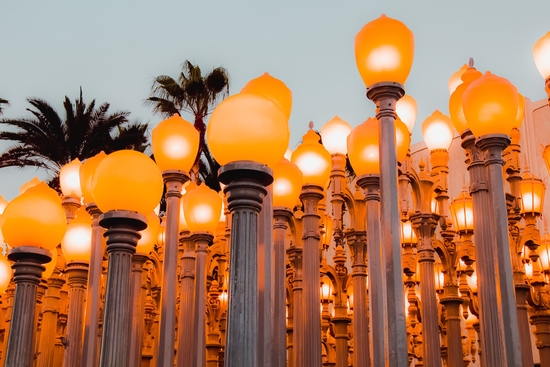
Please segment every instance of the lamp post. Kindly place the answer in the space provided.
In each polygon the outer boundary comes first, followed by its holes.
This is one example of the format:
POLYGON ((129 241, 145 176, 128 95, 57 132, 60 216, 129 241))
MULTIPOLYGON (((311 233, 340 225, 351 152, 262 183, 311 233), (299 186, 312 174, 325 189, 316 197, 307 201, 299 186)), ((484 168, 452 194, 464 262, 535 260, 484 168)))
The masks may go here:
POLYGON ((166 226, 163 265, 163 279, 161 299, 161 313, 159 341, 159 352, 157 360, 157 367, 171 367, 174 361, 176 306, 176 285, 178 250, 178 229, 179 221, 181 192, 183 184, 189 180, 188 173, 192 167, 197 154, 199 143, 199 133, 191 124, 176 114, 157 125, 152 133, 152 148, 157 164, 161 170, 166 190, 166 226))
POLYGON ((397 163, 395 147, 394 122, 396 117, 395 110, 396 102, 405 94, 403 84, 406 80, 412 66, 414 42, 412 33, 402 22, 383 16, 365 25, 355 38, 355 53, 358 69, 367 87, 367 97, 373 101, 379 109, 377 117, 380 122, 380 145, 381 225, 381 236, 384 246, 384 256, 386 297, 388 341, 387 359, 387 363, 393 367, 407 366, 406 322, 405 317, 401 265, 401 245, 399 241, 399 219, 397 184, 397 163))
POLYGON ((6 207, 3 214, 2 232, 6 241, 12 248, 8 254, 8 259, 13 261, 14 279, 16 286, 5 362, 6 366, 15 366, 28 367, 32 366, 34 351, 34 334, 36 291, 44 268, 43 264, 51 261, 51 252, 62 239, 66 229, 66 220, 60 199, 55 191, 47 187, 45 183, 40 183, 14 199, 6 207), (43 218, 43 212, 49 212, 47 218, 43 218))
POLYGON ((131 305, 131 261, 140 236, 139 232, 147 227, 146 217, 158 203, 162 195, 162 177, 159 169, 149 157, 136 151, 122 150, 110 154, 99 163, 93 176, 92 185, 92 193, 98 207, 103 212, 99 224, 107 229, 105 233, 109 261, 107 282, 105 292, 105 301, 99 367, 129 367, 129 362, 131 314, 126 311, 131 305), (134 199, 140 196, 140 200, 134 199))

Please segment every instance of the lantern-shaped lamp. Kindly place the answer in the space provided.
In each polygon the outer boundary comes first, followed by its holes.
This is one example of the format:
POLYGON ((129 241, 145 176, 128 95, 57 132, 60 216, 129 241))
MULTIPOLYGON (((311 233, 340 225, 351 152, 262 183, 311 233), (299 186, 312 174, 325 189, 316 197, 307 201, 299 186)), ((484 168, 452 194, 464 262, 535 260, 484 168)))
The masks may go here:
POLYGON ((62 241, 61 242, 63 253, 67 262, 82 262, 89 263, 91 250, 92 225, 92 221, 89 214, 86 212, 85 207, 80 207, 75 214, 75 218, 67 225, 67 229, 62 241))
POLYGON ((452 74, 453 75, 449 78, 448 83, 449 94, 452 95, 459 85, 463 83, 463 81, 461 78, 462 76, 469 67, 468 64, 464 64, 459 70, 452 74))
POLYGON ((412 133, 413 128, 416 121, 417 111, 417 103, 414 98, 407 94, 397 101, 396 106, 396 113, 398 117, 406 126, 409 132, 412 133))
POLYGON ((312 129, 312 125, 310 122, 310 128, 307 133, 303 136, 303 142, 296 149, 293 153, 291 161, 299 167, 303 174, 303 184, 311 184, 323 187, 327 184, 330 176, 332 163, 331 155, 319 141, 320 139, 319 135, 312 129))
POLYGON ((321 288, 321 300, 325 302, 326 302, 330 301, 331 295, 331 287, 329 283, 322 283, 321 288))
POLYGON ((189 172, 196 158, 199 145, 199 133, 192 124, 179 116, 179 114, 175 114, 169 118, 160 122, 152 131, 152 148, 156 163, 161 171, 176 170, 189 172))
POLYGON ((545 186, 542 180, 537 178, 529 172, 525 172, 522 176, 522 180, 520 182, 521 208, 521 213, 527 214, 538 215, 542 214, 545 190, 545 186))
POLYGON ((214 235, 219 220, 222 207, 222 199, 217 192, 209 188, 205 185, 201 185, 190 191, 188 191, 182 199, 183 203, 184 214, 188 227, 191 232, 208 232, 214 235))
POLYGON ((280 80, 271 76, 269 73, 265 72, 263 75, 248 82, 241 91, 241 93, 251 93, 263 96, 271 100, 279 107, 286 117, 287 122, 289 119, 291 114, 292 104, 292 91, 280 80))
POLYGON ((417 244, 418 240, 415 232, 412 226, 412 224, 410 220, 406 220, 408 221, 401 222, 401 243, 404 244, 417 244))
POLYGON ((448 150, 452 142, 454 134, 454 129, 450 118, 439 111, 437 110, 422 123, 422 132, 425 143, 430 151, 439 150, 448 150))
POLYGON ((483 75, 473 67, 469 67, 462 75, 461 79, 462 83, 458 85, 454 91, 451 95, 449 101, 449 111, 452 122, 456 130, 461 134, 467 129, 469 129, 468 124, 465 117, 463 107, 463 101, 462 97, 465 91, 471 83, 483 75))
POLYGON ((467 280, 468 285, 472 292, 476 293, 477 291, 477 274, 474 270, 474 273, 466 278, 467 280))
POLYGON ((441 292, 439 291, 443 291, 444 285, 445 287, 443 268, 441 262, 436 262, 434 265, 435 286, 436 291, 441 292))
POLYGON ((92 193, 92 179, 96 169, 98 165, 107 155, 102 151, 93 157, 86 159, 82 164, 79 171, 81 189, 84 199, 85 203, 89 204, 94 203, 94 199, 92 193))
POLYGON ((27 191, 28 189, 37 185, 41 182, 37 177, 33 177, 32 179, 24 184, 20 187, 20 195, 27 191))
POLYGON ((103 213, 113 210, 124 210, 137 212, 145 216, 152 212, 161 198, 163 190, 163 181, 161 173, 157 165, 146 154, 131 150, 121 150, 110 154, 99 163, 93 176, 92 185, 92 192, 94 201, 103 213))
POLYGON ((400 21, 382 15, 381 17, 366 24, 355 37, 355 55, 357 67, 364 82, 367 87, 380 82, 396 82, 404 85, 412 66, 414 49, 414 38, 412 32, 400 21))
POLYGON ((354 128, 347 139, 347 149, 350 162, 357 176, 361 176, 367 174, 380 174, 379 147, 379 124, 377 119, 369 118, 363 123, 354 128))
POLYGON ((78 158, 77 158, 62 167, 61 167, 59 175, 60 186, 64 197, 68 197, 71 196, 79 198, 82 196, 82 192, 80 182, 80 168, 82 164, 78 158))
POLYGON ((542 269, 545 273, 549 273, 550 271, 550 235, 546 232, 542 237, 541 239, 539 248, 537 249, 539 253, 539 258, 541 262, 541 265, 542 269))
POLYGON ((347 154, 347 138, 350 133, 352 129, 350 125, 346 122, 341 119, 336 115, 333 119, 328 122, 322 127, 320 132, 322 139, 323 144, 327 150, 331 154, 347 154))
POLYGON ((549 32, 537 41, 533 47, 533 57, 537 68, 539 72, 545 80, 550 78, 550 32, 549 32))
POLYGON ((153 249, 154 245, 157 241, 159 232, 160 224, 160 220, 158 216, 155 212, 151 212, 150 214, 146 216, 148 227, 144 230, 140 231, 141 237, 138 242, 136 248, 136 253, 139 253, 148 255, 153 249))
POLYGON ((456 231, 460 233, 469 233, 473 232, 474 228, 473 202, 471 197, 467 191, 463 190, 459 196, 455 199, 453 201, 450 206, 450 211, 453 224, 456 231))
POLYGON ((286 207, 292 209, 295 205, 299 197, 301 191, 303 180, 303 174, 297 165, 283 158, 273 169, 273 175, 274 179, 272 187, 273 187, 273 207, 286 207))

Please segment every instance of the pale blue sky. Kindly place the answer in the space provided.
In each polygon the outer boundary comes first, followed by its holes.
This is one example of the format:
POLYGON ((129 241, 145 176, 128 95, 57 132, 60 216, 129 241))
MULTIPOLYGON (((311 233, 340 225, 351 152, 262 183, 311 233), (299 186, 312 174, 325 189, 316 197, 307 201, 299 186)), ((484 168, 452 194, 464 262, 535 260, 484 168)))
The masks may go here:
MULTIPOLYGON (((355 127, 373 113, 373 105, 365 96, 365 88, 355 66, 353 44, 355 35, 363 25, 384 13, 405 23, 415 34, 415 61, 405 88, 418 101, 419 111, 412 142, 421 141, 421 122, 437 108, 447 114, 448 95, 447 80, 470 57, 474 57, 477 68, 508 78, 528 99, 537 100, 545 98, 544 84, 532 61, 531 50, 536 40, 549 31, 550 0, 458 1, 279 1, 275 2, 245 1, 177 1, 163 2, 141 1, 21 1, 4 2, 0 8, 0 96, 11 101, 3 117, 27 117, 25 97, 38 97, 48 101, 61 112, 64 95, 77 98, 79 86, 83 88, 85 101, 110 102, 113 110, 125 109, 132 111, 132 117, 151 122, 153 126, 161 120, 141 104, 148 95, 154 76, 166 74, 176 77, 184 60, 188 59, 206 69, 222 65, 230 72, 232 93, 238 92, 247 81, 260 75, 265 71, 284 81, 293 92, 293 109, 291 119, 291 149, 295 147, 307 129, 308 121, 313 120, 317 129, 336 114, 355 127)), ((19 186, 34 176, 46 177, 34 170, 0 169, 0 194, 10 200, 17 195, 19 186)), ((0 142, 0 151, 8 145, 0 142)))

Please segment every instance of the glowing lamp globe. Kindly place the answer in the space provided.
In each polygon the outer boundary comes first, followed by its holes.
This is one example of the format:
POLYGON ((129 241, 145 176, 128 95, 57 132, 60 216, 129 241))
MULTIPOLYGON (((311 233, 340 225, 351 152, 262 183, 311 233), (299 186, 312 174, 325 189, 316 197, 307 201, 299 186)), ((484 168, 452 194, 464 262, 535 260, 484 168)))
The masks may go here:
POLYGON ((271 76, 269 73, 266 72, 258 78, 253 79, 246 84, 240 93, 250 93, 260 95, 273 101, 279 107, 286 117, 287 121, 290 119, 292 104, 292 91, 280 80, 271 76))
POLYGON ((409 150, 411 140, 411 136, 409 131, 405 123, 398 118, 395 121, 395 131, 396 147, 397 161, 403 161, 406 157, 409 150))
POLYGON ((152 131, 152 148, 155 160, 161 171, 174 170, 189 172, 192 167, 197 155, 199 144, 199 133, 192 124, 179 116, 179 114, 174 114, 173 116, 160 122, 152 131))
POLYGON ((5 208, 8 204, 9 202, 0 195, 0 215, 4 213, 3 212, 5 208))
POLYGON ((533 56, 537 69, 544 79, 550 78, 550 32, 549 32, 537 41, 533 47, 533 56))
POLYGON ((449 94, 452 95, 453 93, 459 85, 463 83, 462 76, 466 71, 469 67, 469 65, 468 64, 464 64, 461 68, 454 73, 453 73, 451 77, 449 78, 448 83, 449 94))
POLYGON ((7 258, 4 256, 0 254, 0 293, 4 293, 9 285, 10 281, 12 277, 12 270, 11 265, 7 258))
POLYGON ((454 91, 451 95, 449 101, 449 111, 452 122, 457 132, 461 134, 467 129, 469 129, 468 124, 465 117, 463 107, 463 102, 462 97, 465 91, 471 83, 481 77, 482 75, 478 70, 473 67, 469 67, 462 75, 462 83, 458 85, 454 91))
POLYGON ((455 230, 460 233, 472 233, 474 229, 474 225, 473 202, 471 197, 467 191, 463 190, 459 196, 452 202, 449 209, 451 214, 452 223, 455 230))
POLYGON ((321 134, 323 144, 327 150, 331 154, 347 154, 347 137, 353 128, 346 122, 341 119, 337 116, 335 116, 321 128, 320 134, 321 134))
POLYGON ((451 119, 437 110, 422 123, 422 132, 425 143, 430 151, 441 149, 444 150, 448 150, 452 142, 454 134, 454 128, 451 119))
POLYGON ((320 137, 311 127, 306 134, 302 137, 303 142, 296 149, 293 153, 291 158, 291 162, 297 165, 303 174, 303 184, 310 184, 324 187, 328 182, 330 176, 332 165, 331 155, 319 141, 320 137))
POLYGON ((45 183, 42 182, 37 185, 30 188, 10 202, 6 207, 3 214, 3 219, 2 232, 6 241, 11 247, 30 246, 44 248, 51 251, 61 242, 67 228, 65 212, 61 204, 61 200, 56 191, 48 187, 45 183))
POLYGON ((222 199, 217 192, 202 184, 195 189, 187 192, 183 199, 182 197, 184 214, 188 227, 191 232, 207 232, 214 234, 219 221, 220 215, 222 208, 222 199))
POLYGON ((411 95, 406 94, 406 95, 396 102, 396 113, 399 118, 406 126, 409 132, 412 133, 412 130, 416 121, 417 111, 417 103, 411 95))
POLYGON ((523 121, 525 112, 525 100, 523 96, 519 92, 518 94, 518 108, 516 117, 514 125, 515 128, 519 128, 521 125, 523 121))
POLYGON ((79 176, 80 167, 82 164, 78 158, 65 165, 60 169, 59 178, 60 186, 64 197, 72 196, 80 198, 82 196, 82 192, 80 182, 80 174, 79 176))
POLYGON ((81 206, 75 213, 75 218, 67 225, 67 229, 64 237, 61 243, 63 253, 67 262, 84 262, 88 263, 90 260, 92 231, 92 220, 89 214, 86 212, 85 207, 81 206))
POLYGON ((153 249, 155 243, 157 242, 159 233, 160 225, 160 220, 157 214, 153 211, 146 216, 147 222, 147 229, 140 231, 141 237, 138 241, 136 248, 136 253, 139 253, 148 255, 153 249))
POLYGON ((58 259, 58 255, 56 250, 54 250, 52 254, 52 260, 48 263, 44 264, 45 268, 45 269, 42 275, 42 279, 46 279, 46 280, 50 278, 54 272, 57 266, 58 259))
POLYGON ((357 176, 361 176, 367 174, 380 174, 379 147, 379 124, 377 119, 369 118, 363 123, 354 128, 347 139, 347 147, 349 160, 357 176))
POLYGON ((303 180, 303 176, 302 172, 297 165, 291 162, 286 159, 282 159, 273 169, 273 174, 274 180, 272 185, 273 191, 273 207, 280 207, 293 208, 298 200, 301 191, 303 180))
POLYGON ((418 243, 418 239, 414 230, 412 224, 410 220, 408 220, 404 222, 401 222, 401 243, 404 244, 416 244, 418 243))
POLYGON ((483 76, 471 83, 462 96, 464 112, 469 127, 474 135, 478 137, 489 134, 504 134, 509 135, 515 124, 518 111, 519 98, 517 89, 507 79, 486 72, 483 76))
POLYGON ((131 150, 121 150, 110 154, 99 163, 92 180, 92 192, 95 203, 103 213, 114 210, 122 210, 138 212, 143 215, 148 215, 156 206, 160 200, 163 192, 163 181, 161 173, 157 165, 146 154, 131 150))
POLYGON ((293 152, 292 151, 290 148, 287 148, 286 153, 285 151, 284 157, 285 159, 290 160, 293 152))
POLYGON ((36 176, 29 181, 21 186, 20 189, 20 195, 27 191, 29 188, 33 187, 42 182, 36 176))
POLYGON ((289 143, 290 135, 288 120, 280 108, 270 99, 253 93, 244 93, 231 96, 219 104, 211 115, 206 132, 206 140, 212 154, 220 165, 224 165, 230 162, 246 160, 262 163, 272 168, 282 159, 289 143))
POLYGON ((85 160, 82 164, 79 171, 81 189, 85 203, 90 204, 94 202, 94 199, 92 193, 92 182, 93 176, 98 165, 107 155, 102 151, 101 152, 92 157, 85 160))
POLYGON ((521 213, 537 215, 542 213, 545 190, 545 186, 542 180, 537 178, 529 172, 525 172, 522 176, 522 180, 520 182, 521 208, 521 213))
POLYGON ((400 21, 382 15, 381 17, 366 24, 355 37, 355 57, 358 70, 364 82, 367 87, 380 82, 395 82, 404 84, 409 74, 413 63, 414 45, 414 37, 412 32, 400 21))

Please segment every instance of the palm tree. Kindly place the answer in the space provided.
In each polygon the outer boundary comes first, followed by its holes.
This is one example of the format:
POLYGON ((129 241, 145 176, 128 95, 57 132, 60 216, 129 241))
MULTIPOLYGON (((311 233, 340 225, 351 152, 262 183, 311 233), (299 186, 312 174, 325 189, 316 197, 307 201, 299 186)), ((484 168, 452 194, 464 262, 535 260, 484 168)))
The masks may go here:
POLYGON ((139 122, 129 122, 128 118, 130 113, 126 111, 120 111, 109 113, 110 104, 104 103, 96 107, 95 99, 87 105, 84 103, 81 88, 79 99, 75 99, 74 103, 66 96, 64 102, 65 118, 61 117, 46 101, 36 98, 26 99, 33 108, 26 109, 34 116, 30 118, 6 119, 0 120, 0 126, 4 126, 7 130, 0 131, 0 140, 16 142, 0 155, 0 167, 34 167, 46 170, 51 177, 50 185, 56 189, 60 167, 76 158, 83 160, 93 156, 103 150, 107 153, 123 149, 133 149, 143 151, 148 146, 147 129, 147 124, 139 122))
POLYGON ((152 89, 151 95, 144 103, 153 107, 153 111, 167 117, 185 111, 194 115, 194 125, 200 136, 199 148, 192 171, 198 174, 201 179, 212 189, 219 191, 220 187, 217 177, 217 173, 220 166, 212 156, 205 141, 206 124, 205 119, 213 110, 219 102, 229 95, 229 76, 226 69, 219 67, 215 68, 209 73, 203 76, 200 67, 186 60, 182 65, 182 70, 177 81, 169 76, 163 75, 156 77, 152 89))
POLYGON ((7 100, 0 98, 0 115, 4 114, 3 113, 3 109, 2 105, 4 104, 5 105, 9 105, 9 104, 8 100, 7 100))

